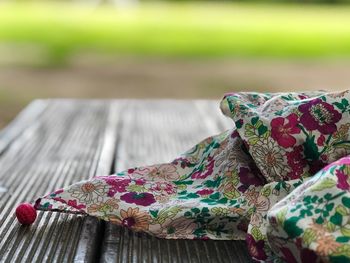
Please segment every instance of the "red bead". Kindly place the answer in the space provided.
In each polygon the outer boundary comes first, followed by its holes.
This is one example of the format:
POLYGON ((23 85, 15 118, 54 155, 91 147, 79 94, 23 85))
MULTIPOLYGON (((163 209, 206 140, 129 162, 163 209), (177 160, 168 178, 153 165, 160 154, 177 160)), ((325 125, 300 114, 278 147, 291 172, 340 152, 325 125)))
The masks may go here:
POLYGON ((37 215, 36 211, 32 205, 28 203, 21 203, 16 209, 15 213, 18 220, 22 225, 28 225, 32 224, 35 220, 37 215))

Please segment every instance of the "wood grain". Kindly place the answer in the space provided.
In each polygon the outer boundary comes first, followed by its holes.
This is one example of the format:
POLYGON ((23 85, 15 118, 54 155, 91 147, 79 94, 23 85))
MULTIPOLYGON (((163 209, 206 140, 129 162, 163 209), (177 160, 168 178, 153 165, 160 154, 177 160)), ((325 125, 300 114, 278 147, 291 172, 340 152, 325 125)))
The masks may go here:
MULTIPOLYGON (((66 186, 74 182, 94 176, 98 171, 108 174, 110 169, 98 167, 112 167, 112 158, 104 158, 102 152, 106 144, 105 135, 111 125, 115 127, 115 123, 109 123, 108 119, 111 102, 97 101, 84 101, 54 100, 37 102, 43 105, 43 110, 40 114, 32 115, 32 104, 21 116, 31 115, 33 120, 24 122, 17 121, 12 124, 10 129, 5 130, 0 138, 12 138, 10 143, 0 157, 0 182, 5 191, 0 193, 0 261, 5 262, 42 262, 70 262, 74 260, 82 262, 93 261, 98 256, 97 249, 100 243, 99 234, 101 224, 98 220, 78 215, 71 215, 53 212, 39 212, 37 221, 30 227, 20 226, 14 215, 14 209, 21 202, 28 201, 61 187, 66 186)), ((114 149, 108 152, 109 156, 114 154, 114 149)), ((112 141, 110 145, 116 145, 112 141)))

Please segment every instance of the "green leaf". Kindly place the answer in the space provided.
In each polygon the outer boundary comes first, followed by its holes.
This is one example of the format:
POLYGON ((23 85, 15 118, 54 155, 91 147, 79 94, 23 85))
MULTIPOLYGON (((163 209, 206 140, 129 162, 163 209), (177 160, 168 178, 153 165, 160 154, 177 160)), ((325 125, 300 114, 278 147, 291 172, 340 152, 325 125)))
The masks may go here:
POLYGON ((347 256, 342 255, 340 256, 329 256, 329 262, 336 263, 349 263, 349 257, 347 256))
POLYGON ((318 224, 323 224, 324 223, 324 219, 320 216, 314 221, 318 224))
POLYGON ((259 117, 254 117, 251 119, 251 123, 254 127, 256 123, 257 123, 259 119, 259 117))
POLYGON ((341 110, 344 110, 345 108, 345 107, 342 103, 336 102, 334 102, 334 105, 341 110))
POLYGON ((341 205, 341 204, 337 206, 335 211, 343 216, 347 215, 348 213, 346 209, 343 205, 341 205))
POLYGON ((258 128, 258 133, 260 136, 266 133, 268 129, 267 128, 266 126, 262 125, 258 128))
POLYGON ((222 198, 220 199, 219 199, 217 203, 222 204, 226 204, 228 200, 227 198, 222 198))
POLYGON ((253 236, 256 241, 264 239, 264 238, 261 232, 258 227, 254 226, 251 231, 251 235, 253 236))
POLYGON ((243 126, 243 121, 241 120, 237 120, 235 123, 236 128, 239 129, 243 126))
POLYGON ((334 203, 328 203, 325 207, 328 212, 331 211, 334 207, 334 203))
POLYGON ((285 209, 279 211, 276 215, 276 221, 277 221, 279 225, 283 225, 286 218, 287 210, 288 212, 287 208, 283 208, 285 209))
POLYGON ((200 196, 198 194, 194 193, 189 193, 187 196, 187 198, 197 198, 200 196))
POLYGON ((249 137, 256 136, 255 132, 255 128, 250 124, 247 124, 245 127, 245 136, 249 137))
MULTIPOLYGON (((350 245, 348 244, 344 244, 337 248, 337 250, 333 253, 331 254, 335 256, 341 256, 338 258, 342 257, 347 256, 345 257, 350 257, 350 245)), ((334 256, 333 258, 332 256, 332 261, 331 261, 332 263, 335 262, 343 263, 344 262, 348 262, 348 258, 343 259, 342 261, 333 261, 334 256)))
POLYGON ((350 208, 350 198, 346 197, 343 197, 342 199, 342 203, 343 203, 345 207, 350 208))
POLYGON ((202 209, 202 213, 208 213, 209 212, 209 208, 207 207, 203 207, 202 209))
POLYGON ((224 193, 223 195, 227 198, 230 199, 234 199, 240 197, 241 193, 235 189, 232 190, 232 191, 224 193))
POLYGON ((286 232, 290 238, 295 238, 299 236, 303 233, 303 230, 297 226, 297 224, 300 218, 298 217, 289 217, 291 218, 287 218, 284 222, 283 228, 286 232))
POLYGON ((346 107, 350 105, 349 104, 347 100, 346 99, 342 99, 341 103, 346 107))
POLYGON ((220 186, 221 180, 222 182, 222 177, 218 177, 217 179, 213 180, 207 180, 204 184, 205 186, 210 187, 216 187, 220 186))
POLYGON ((335 148, 339 148, 343 149, 350 150, 350 143, 342 143, 340 144, 334 145, 335 148))
POLYGON ((336 184, 335 180, 334 180, 330 178, 324 178, 324 179, 320 181, 316 184, 313 186, 312 186, 310 190, 313 191, 322 191, 322 190, 334 187, 336 184))
POLYGON ((217 193, 211 194, 209 197, 212 199, 219 199, 220 198, 220 194, 218 191, 217 193))
POLYGON ((271 194, 271 189, 269 185, 268 187, 264 187, 261 191, 261 195, 266 196, 264 197, 269 197, 271 194))
POLYGON ((259 141, 261 140, 257 137, 253 137, 248 139, 248 143, 251 145, 254 145, 259 141))
POLYGON ((193 184, 193 180, 188 180, 190 181, 173 181, 174 184, 179 185, 192 185, 193 184))
POLYGON ((307 137, 303 145, 304 146, 304 150, 305 158, 309 160, 318 160, 320 155, 318 151, 318 148, 316 144, 315 143, 315 135, 311 137, 307 137))
POLYGON ((188 217, 192 217, 192 213, 188 211, 187 210, 184 214, 184 216, 188 218, 188 217))
POLYGON ((317 236, 315 231, 311 229, 306 229, 306 231, 304 233, 302 237, 303 241, 304 244, 308 246, 314 241, 317 239, 317 236))
POLYGON ((350 237, 350 229, 345 227, 341 227, 341 229, 340 230, 343 235, 347 237, 350 237))
POLYGON ((350 241, 350 237, 344 236, 339 236, 341 237, 337 237, 336 241, 340 243, 346 243, 350 241))
POLYGON ((198 208, 192 208, 191 211, 196 214, 200 213, 200 209, 198 208))
POLYGON ((324 195, 324 198, 327 200, 331 200, 333 198, 331 193, 328 193, 324 195))
POLYGON ((340 226, 342 225, 342 221, 343 217, 340 213, 336 212, 333 216, 330 217, 330 222, 331 222, 335 225, 340 226))
POLYGON ((329 222, 325 225, 325 226, 329 233, 330 232, 334 232, 336 227, 333 223, 329 222))
POLYGON ((155 218, 157 217, 159 210, 150 210, 150 214, 155 218))
POLYGON ((179 206, 172 206, 174 207, 166 208, 164 209, 159 212, 158 215, 157 219, 155 221, 160 224, 163 224, 167 219, 172 218, 178 214, 178 212, 182 210, 179 206))

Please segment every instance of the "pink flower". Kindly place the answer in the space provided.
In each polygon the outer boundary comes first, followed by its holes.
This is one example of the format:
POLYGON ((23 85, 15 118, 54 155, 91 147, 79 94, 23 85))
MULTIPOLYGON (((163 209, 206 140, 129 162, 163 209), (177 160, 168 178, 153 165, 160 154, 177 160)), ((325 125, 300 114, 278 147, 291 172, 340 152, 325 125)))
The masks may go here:
POLYGON ((55 201, 57 201, 72 207, 79 210, 86 208, 86 205, 82 204, 78 205, 77 202, 77 200, 70 200, 66 201, 66 200, 60 197, 54 197, 56 198, 51 198, 55 201))
POLYGON ((120 179, 116 177, 112 177, 108 178, 108 176, 105 180, 107 184, 111 186, 107 194, 109 197, 113 197, 118 191, 120 193, 128 191, 126 189, 126 188, 131 182, 131 180, 129 179, 120 179))
POLYGON ((343 190, 349 190, 350 186, 348 182, 348 175, 345 174, 344 171, 338 170, 336 170, 336 175, 338 179, 338 182, 336 186, 340 189, 343 190))
POLYGON ((166 195, 170 195, 176 193, 176 191, 173 186, 173 185, 167 182, 155 182, 150 188, 151 191, 166 195))
POLYGON ((215 191, 211 189, 203 189, 196 192, 196 193, 202 196, 206 196, 211 194, 215 191))
MULTIPOLYGON (((330 166, 337 165, 346 165, 350 164, 350 156, 345 156, 347 157, 344 157, 330 164, 330 166)), ((329 167, 327 165, 327 167, 325 169, 329 167)))
POLYGON ((301 130, 297 127, 298 121, 298 116, 294 113, 289 115, 289 116, 285 118, 281 117, 278 117, 272 120, 271 123, 272 130, 271 131, 271 137, 281 146, 285 148, 292 147, 296 143, 296 139, 291 135, 300 133, 301 130), (288 120, 288 123, 285 121, 288 120))
POLYGON ((205 179, 205 178, 213 173, 213 170, 215 161, 212 156, 208 158, 209 163, 207 165, 201 164, 198 170, 192 174, 191 178, 194 179, 205 179))
POLYGON ((78 210, 86 208, 87 207, 83 204, 78 205, 77 202, 77 200, 68 200, 68 203, 67 204, 72 207, 78 209, 78 210))

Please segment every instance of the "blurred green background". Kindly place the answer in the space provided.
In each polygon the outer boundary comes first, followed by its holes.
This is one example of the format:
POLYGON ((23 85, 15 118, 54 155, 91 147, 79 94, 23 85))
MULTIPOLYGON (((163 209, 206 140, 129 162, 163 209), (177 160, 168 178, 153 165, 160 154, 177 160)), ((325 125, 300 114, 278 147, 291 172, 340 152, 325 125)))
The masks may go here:
POLYGON ((0 1, 0 128, 5 125, 30 101, 36 98, 58 97, 91 98, 219 98, 227 91, 274 91, 324 89, 338 90, 347 88, 350 80, 350 0, 306 1, 226 1, 160 1, 156 2, 129 0, 100 1, 96 0, 77 1, 0 1))

